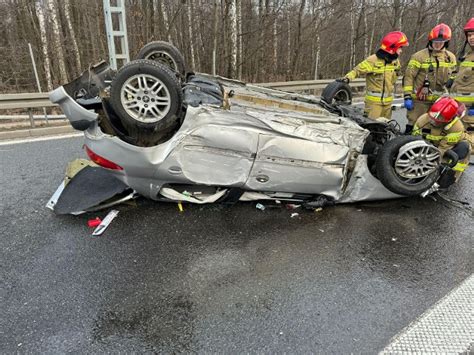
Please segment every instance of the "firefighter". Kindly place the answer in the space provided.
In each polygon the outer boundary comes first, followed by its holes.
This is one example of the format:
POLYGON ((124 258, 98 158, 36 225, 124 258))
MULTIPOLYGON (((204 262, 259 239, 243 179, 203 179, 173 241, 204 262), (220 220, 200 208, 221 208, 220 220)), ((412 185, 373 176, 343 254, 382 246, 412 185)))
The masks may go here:
POLYGON ((430 108, 428 113, 422 114, 415 123, 413 128, 412 135, 421 135, 426 140, 430 142, 440 150, 442 158, 446 166, 451 166, 445 169, 438 182, 441 187, 447 187, 456 181, 468 165, 469 161, 470 147, 465 132, 464 126, 461 120, 466 112, 466 107, 450 97, 444 96, 436 101, 430 108), (452 161, 453 165, 449 165, 452 161))
POLYGON ((462 52, 458 59, 460 63, 458 71, 451 91, 452 93, 452 97, 458 101, 466 105, 468 110, 463 120, 471 145, 471 147, 474 147, 474 17, 467 22, 464 28, 466 39, 462 52), (467 45, 469 47, 467 54, 466 51, 467 45))
POLYGON ((394 88, 400 69, 400 63, 397 57, 401 54, 403 46, 408 46, 408 40, 406 36, 403 32, 395 31, 387 34, 382 40, 380 48, 375 54, 370 56, 360 63, 352 70, 343 77, 336 80, 348 83, 352 80, 358 77, 365 76, 366 80, 365 111, 366 116, 372 119, 383 117, 390 119, 392 113, 391 106, 393 99, 394 88))
POLYGON ((403 80, 404 101, 405 107, 408 112, 408 121, 406 132, 409 133, 413 125, 420 116, 428 111, 431 106, 439 97, 447 92, 446 84, 451 77, 452 80, 456 67, 456 59, 454 54, 447 50, 451 36, 451 30, 449 26, 443 23, 434 27, 429 34, 427 48, 417 52, 411 56, 403 80))

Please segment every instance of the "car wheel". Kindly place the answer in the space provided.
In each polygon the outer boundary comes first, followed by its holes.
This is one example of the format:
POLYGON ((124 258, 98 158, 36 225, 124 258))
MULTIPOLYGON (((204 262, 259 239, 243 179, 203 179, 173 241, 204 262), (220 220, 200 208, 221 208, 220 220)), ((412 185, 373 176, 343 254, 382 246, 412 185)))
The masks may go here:
POLYGON ((439 168, 441 160, 440 151, 435 147, 424 140, 420 137, 410 136, 400 136, 386 142, 379 151, 376 161, 376 169, 377 177, 387 189, 399 195, 412 196, 418 195, 427 190, 436 182, 439 177, 439 168))
POLYGON ((352 102, 352 94, 350 86, 347 83, 335 81, 326 86, 323 91, 321 97, 325 102, 331 105, 336 104, 343 104, 350 105, 352 102))
POLYGON ((181 86, 175 74, 167 67, 157 62, 148 60, 134 60, 120 69, 111 84, 110 97, 110 104, 129 134, 148 144, 159 142, 164 137, 168 138, 171 131, 177 129, 180 121, 179 117, 182 107, 182 93, 181 86))
POLYGON ((146 59, 156 61, 163 64, 167 66, 174 71, 184 76, 186 70, 185 61, 183 56, 179 50, 174 46, 167 42, 161 41, 155 41, 149 43, 142 48, 137 55, 137 59, 146 59))

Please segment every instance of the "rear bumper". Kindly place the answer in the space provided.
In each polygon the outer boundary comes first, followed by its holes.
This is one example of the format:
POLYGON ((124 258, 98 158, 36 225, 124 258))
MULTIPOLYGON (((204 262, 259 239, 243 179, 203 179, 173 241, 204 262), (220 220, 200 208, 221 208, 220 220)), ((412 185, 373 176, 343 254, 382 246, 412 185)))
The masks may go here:
POLYGON ((90 127, 92 123, 96 121, 98 117, 98 114, 92 111, 86 109, 77 103, 66 91, 62 85, 49 94, 51 102, 58 104, 61 108, 66 116, 69 120, 73 128, 77 130, 84 131, 90 127))

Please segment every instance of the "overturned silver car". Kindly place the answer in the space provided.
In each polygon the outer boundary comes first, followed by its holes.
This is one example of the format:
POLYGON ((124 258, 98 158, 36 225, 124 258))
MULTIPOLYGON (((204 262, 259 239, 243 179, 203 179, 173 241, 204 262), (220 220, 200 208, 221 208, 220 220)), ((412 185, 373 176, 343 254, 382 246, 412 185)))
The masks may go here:
MULTIPOLYGON (((124 188, 154 200, 167 201, 186 201, 196 203, 231 202, 246 200, 280 200, 299 201, 309 208, 329 204, 392 198, 415 195, 428 191, 439 178, 441 161, 439 150, 420 138, 402 135, 395 123, 365 119, 357 109, 339 100, 350 101, 350 91, 343 87, 331 88, 331 97, 324 99, 265 88, 219 77, 186 72, 182 57, 175 47, 163 42, 153 42, 142 50, 140 59, 130 62, 116 73, 104 63, 93 66, 79 78, 52 91, 50 100, 59 104, 75 129, 84 131, 86 152, 92 161, 121 184, 124 188)), ((70 213, 77 207, 69 207, 57 213, 70 213)))

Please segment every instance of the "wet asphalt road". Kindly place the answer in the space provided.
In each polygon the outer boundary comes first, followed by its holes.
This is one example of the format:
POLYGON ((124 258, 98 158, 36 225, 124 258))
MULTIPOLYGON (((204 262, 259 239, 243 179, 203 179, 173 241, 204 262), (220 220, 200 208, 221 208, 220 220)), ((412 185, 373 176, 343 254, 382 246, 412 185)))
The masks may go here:
MULTIPOLYGON (((119 206, 120 214, 102 237, 92 237, 86 220, 106 212, 77 216, 56 216, 43 207, 60 182, 67 162, 82 155, 80 137, 59 140, 0 146, 1 220, 0 341, 2 352, 96 352, 100 351, 199 352, 274 352, 373 353, 383 348, 393 336, 473 272, 472 236, 474 228, 472 216, 444 202, 415 198, 331 207, 319 212, 299 211, 299 217, 290 218, 291 212, 284 209, 255 210, 255 203, 242 203, 232 207, 185 205, 185 213, 179 213, 176 205, 140 200, 137 206, 119 206)), ((474 204, 474 170, 472 166, 450 196, 474 204)))

